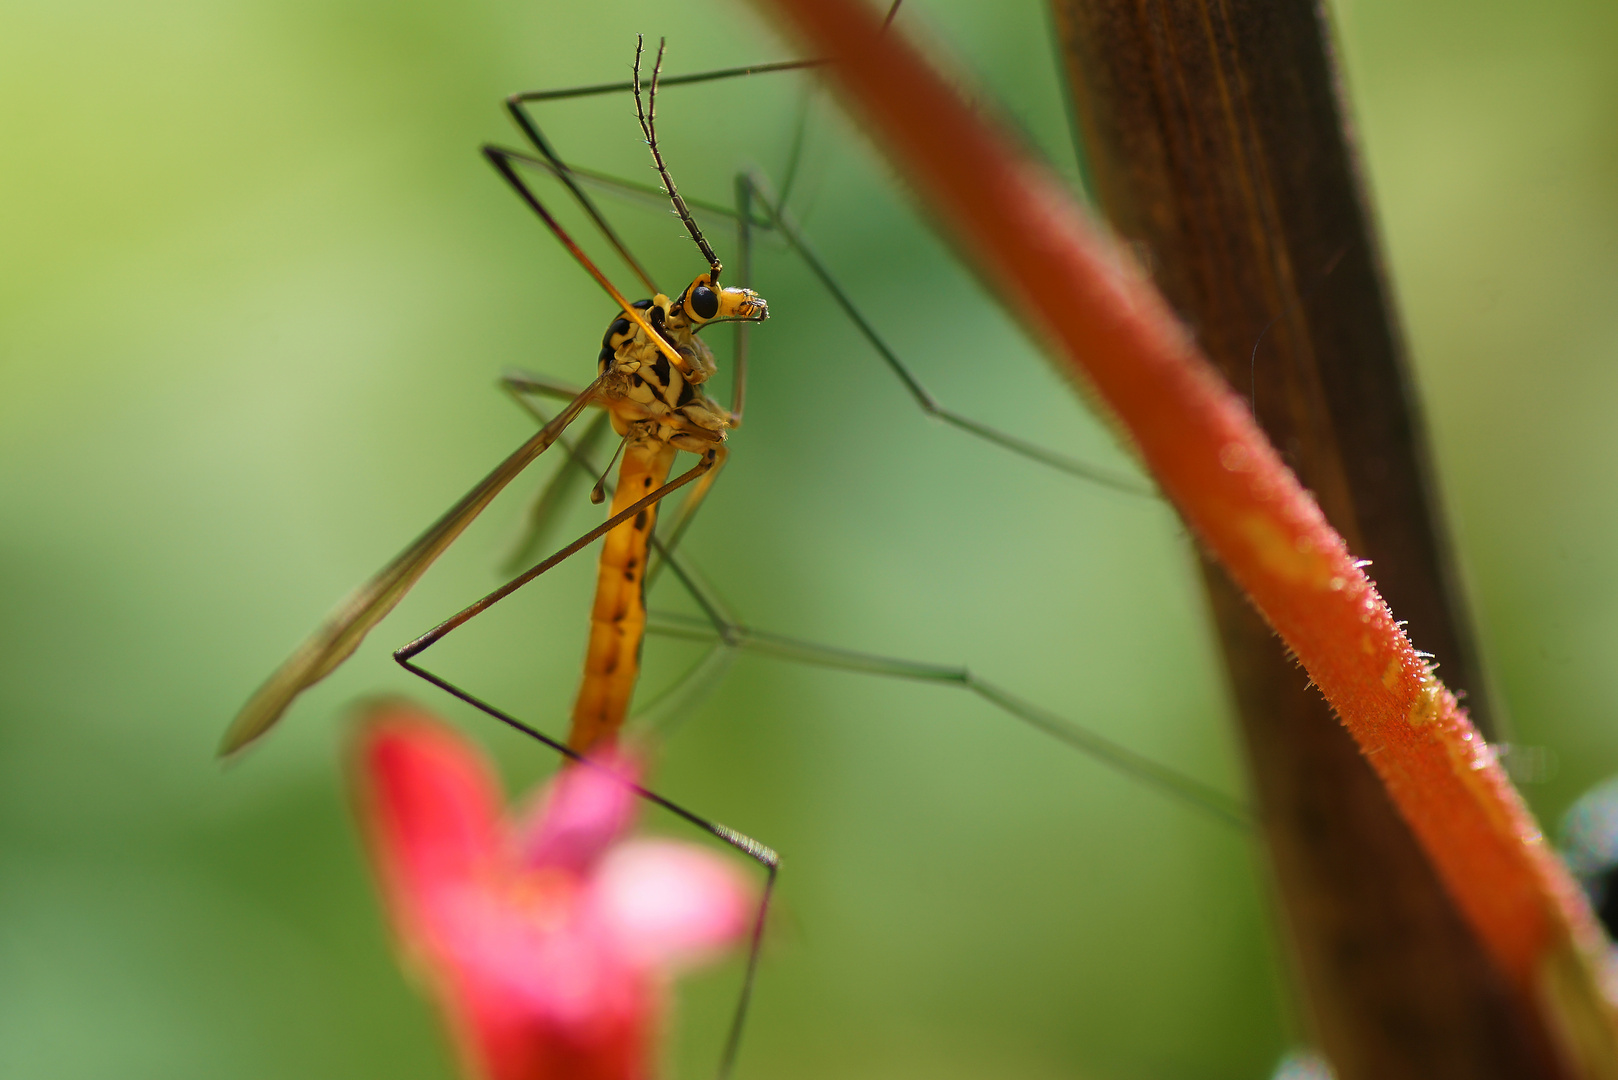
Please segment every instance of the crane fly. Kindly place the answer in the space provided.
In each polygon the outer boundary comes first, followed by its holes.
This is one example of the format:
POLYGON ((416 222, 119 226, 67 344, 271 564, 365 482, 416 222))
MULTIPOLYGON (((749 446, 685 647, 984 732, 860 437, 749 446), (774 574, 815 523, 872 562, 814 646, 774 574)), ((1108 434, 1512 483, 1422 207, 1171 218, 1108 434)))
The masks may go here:
POLYGON ((663 293, 631 303, 586 255, 512 169, 508 156, 492 148, 485 152, 565 246, 621 308, 608 328, 598 358, 598 376, 404 551, 341 605, 322 627, 281 666, 239 712, 220 744, 221 755, 235 754, 270 730, 299 693, 332 672, 505 486, 550 447, 585 407, 601 407, 622 439, 618 489, 607 521, 464 613, 457 626, 604 534, 589 656, 568 744, 577 755, 612 739, 622 725, 635 678, 645 617, 641 590, 658 503, 672 492, 696 481, 684 509, 694 514, 725 457, 724 438, 739 419, 743 381, 738 379, 735 403, 727 410, 700 390, 717 369, 712 352, 695 334, 711 322, 764 321, 768 304, 752 290, 721 285, 722 265, 686 207, 664 165, 655 135, 655 101, 662 49, 644 107, 640 93, 638 45, 634 90, 642 129, 673 203, 709 266, 673 299, 663 293), (699 463, 672 481, 667 479, 677 451, 695 453, 699 463))
MULTIPOLYGON (((589 453, 608 423, 620 440, 618 478, 606 520, 395 652, 395 660, 414 674, 578 763, 618 738, 634 693, 644 632, 718 642, 714 652, 743 648, 812 665, 959 686, 1020 721, 1136 780, 1161 789, 1228 825, 1247 826, 1246 810, 1221 792, 1118 745, 962 668, 860 653, 750 627, 731 616, 677 547, 726 460, 726 436, 741 422, 746 386, 747 328, 769 317, 767 301, 746 286, 754 231, 771 230, 799 256, 924 412, 971 436, 1045 467, 1129 494, 1151 495, 1144 482, 1060 454, 956 412, 936 400, 886 342, 808 243, 784 204, 758 172, 738 176, 735 208, 684 200, 663 158, 655 128, 658 89, 809 67, 817 61, 794 61, 663 78, 661 44, 643 97, 640 73, 643 44, 638 42, 631 81, 511 95, 506 106, 533 152, 485 145, 484 157, 618 307, 598 351, 596 378, 579 391, 538 375, 508 374, 504 387, 541 422, 538 430, 336 610, 252 696, 226 732, 220 753, 236 754, 267 733, 299 695, 337 668, 495 497, 548 449, 560 441, 570 456, 537 504, 534 525, 520 552, 531 551, 570 478, 600 474, 591 501, 603 501, 607 481, 589 453), (603 538, 584 672, 566 739, 558 739, 419 665, 421 654, 458 628, 592 543, 603 538), (629 91, 661 185, 655 188, 568 166, 555 152, 531 112, 534 103, 629 91), (707 265, 677 295, 663 293, 584 188, 668 200, 707 265), (524 179, 524 168, 555 178, 652 296, 632 302, 588 256, 524 179), (719 323, 735 323, 737 336, 730 406, 717 403, 702 389, 719 367, 699 331, 719 323), (723 266, 692 213, 692 206, 731 219, 738 234, 742 285, 721 283, 723 266), (643 597, 648 582, 666 567, 702 610, 702 618, 663 615, 649 620, 643 597), (690 488, 670 528, 657 528, 659 504, 681 488, 690 488), (602 412, 576 446, 564 437, 567 428, 591 407, 602 412), (566 404, 549 418, 530 402, 537 397, 561 398, 566 404), (696 464, 669 479, 679 452, 696 455, 696 464)), ((729 1073, 737 1051, 779 859, 771 848, 639 786, 637 793, 752 858, 767 871, 743 982, 721 1060, 720 1075, 729 1073)))

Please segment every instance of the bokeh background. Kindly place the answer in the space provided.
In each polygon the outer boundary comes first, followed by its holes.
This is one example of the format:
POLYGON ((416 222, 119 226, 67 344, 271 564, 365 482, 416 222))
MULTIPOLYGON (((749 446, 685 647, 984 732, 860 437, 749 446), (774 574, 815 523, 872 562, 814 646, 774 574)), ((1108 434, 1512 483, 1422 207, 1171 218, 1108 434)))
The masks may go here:
MULTIPOLYGON (((512 365, 583 383, 612 309, 475 153, 482 140, 516 141, 499 105, 509 91, 623 78, 637 31, 669 38, 671 73, 791 55, 747 9, 726 3, 429 3, 10 0, 0 18, 0 1041, 0 1074, 15 1078, 449 1076, 435 1018, 395 971, 344 797, 345 715, 367 693, 405 691, 435 705, 492 750, 515 790, 550 772, 548 756, 407 679, 386 652, 488 588, 547 465, 513 487, 335 678, 307 695, 263 748, 226 770, 211 756, 222 725, 299 637, 532 429, 493 384, 512 365)), ((1261 860, 1245 837, 1048 742, 959 692, 744 657, 667 744, 658 782, 667 793, 777 846, 787 861, 741 1075, 1261 1078, 1301 1036, 1272 933, 1261 860)), ((1618 490, 1618 9, 1600 0, 1345 0, 1337 6, 1348 82, 1483 638, 1518 742, 1545 748, 1560 767, 1526 794, 1549 822, 1587 785, 1617 769, 1618 490)), ((790 253, 764 243, 754 278, 776 314, 758 334, 747 426, 687 549, 735 611, 755 625, 859 650, 969 665, 985 677, 1229 792, 1242 790, 1222 686, 1179 524, 1163 506, 1056 477, 924 419, 790 253)), ((1069 453, 1128 469, 1129 463, 912 214, 855 133, 815 99, 795 206, 824 255, 943 401, 1069 453)), ((556 730, 574 690, 592 570, 582 557, 432 654, 434 666, 556 730)), ((903 15, 1070 176, 1075 174, 1041 5, 910 0, 903 15)), ((687 194, 724 201, 739 165, 780 172, 804 94, 796 75, 667 93, 661 118, 670 163, 687 194)), ((626 98, 544 111, 560 151, 578 163, 650 178, 626 98)), ((683 1077, 709 1071, 740 969, 733 963, 685 985, 669 1067, 683 1077)), ((677 225, 659 209, 612 204, 625 232, 671 289, 701 268, 677 225)), ((694 655, 655 639, 646 648, 654 690, 694 655)), ((682 606, 666 582, 653 606, 682 606)))

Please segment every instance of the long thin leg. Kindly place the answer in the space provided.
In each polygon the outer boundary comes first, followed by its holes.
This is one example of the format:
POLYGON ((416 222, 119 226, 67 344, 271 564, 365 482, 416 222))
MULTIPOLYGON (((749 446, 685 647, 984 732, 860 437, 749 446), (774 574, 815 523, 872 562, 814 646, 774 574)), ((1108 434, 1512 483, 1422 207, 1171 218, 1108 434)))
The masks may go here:
MULTIPOLYGON (((753 242, 751 207, 751 189, 738 178, 735 186, 737 238, 738 249, 737 276, 741 287, 750 288, 752 284, 753 242)), ((750 333, 753 323, 749 320, 740 320, 735 323, 735 329, 732 365, 732 388, 731 421, 733 427, 739 427, 742 422, 745 399, 750 333)))
MULTIPOLYGON (((577 443, 563 436, 558 441, 568 458, 535 502, 520 551, 526 552, 538 545, 547 517, 556 510, 564 497, 557 492, 601 472, 595 462, 594 427, 606 419, 603 414, 577 443)), ((709 657, 635 719, 646 723, 651 713, 680 713, 681 701, 704 696, 697 682, 705 686, 717 681, 736 651, 721 638, 709 657)), ((534 394, 570 398, 575 395, 571 388, 547 377, 512 371, 501 380, 503 389, 541 426, 548 422, 547 416, 531 403, 525 395, 534 394)), ((667 543, 656 534, 667 526, 660 520, 648 538, 655 560, 648 569, 644 586, 650 589, 695 510, 688 498, 667 543)), ((719 605, 712 588, 704 584, 694 595, 717 633, 732 620, 719 605)), ((702 480, 711 481, 722 462, 722 458, 702 480)), ((605 494, 612 495, 615 487, 603 478, 605 494)), ((507 572, 514 574, 516 567, 508 567, 507 572)))
MULTIPOLYGON (((523 152, 505 148, 500 151, 508 160, 537 168, 558 178, 565 172, 573 179, 612 193, 619 197, 661 209, 668 209, 668 197, 659 186, 630 180, 597 170, 571 165, 559 165, 543 157, 536 157, 523 152)), ((711 215, 733 220, 737 215, 734 206, 697 198, 685 197, 689 206, 711 215)), ((755 215, 752 222, 755 227, 769 229, 771 225, 768 219, 755 215)))
MULTIPOLYGON (((509 555, 500 565, 504 573, 513 574, 529 563, 549 538, 561 510, 577 493, 580 484, 592 476, 585 462, 590 459, 605 434, 610 417, 604 411, 595 417, 577 442, 563 436, 558 441, 565 451, 566 459, 529 505, 523 530, 509 555)), ((574 393, 569 386, 546 376, 509 370, 500 380, 500 387, 541 427, 548 422, 548 415, 540 410, 528 399, 532 394, 570 400, 574 393)))
POLYGON ((566 401, 576 396, 578 392, 572 385, 545 375, 517 369, 508 369, 501 377, 498 384, 526 408, 524 395, 538 395, 566 401))
MULTIPOLYGON (((783 171, 778 203, 783 207, 789 204, 792 189, 798 176, 807 137, 811 108, 817 87, 813 82, 805 86, 794 123, 792 139, 789 147, 787 163, 783 171)), ((886 32, 896 17, 903 0, 893 0, 881 26, 882 32, 886 32)))
MULTIPOLYGON (((802 59, 720 69, 678 76, 666 76, 659 79, 662 87, 688 85, 780 71, 808 69, 824 65, 828 61, 821 59, 802 59)), ((632 81, 621 81, 539 91, 522 92, 511 95, 508 100, 520 103, 549 101, 578 98, 631 91, 634 85, 632 81)))
POLYGON ((906 389, 922 411, 977 437, 1047 466, 1127 494, 1154 496, 1156 491, 1142 478, 1116 473, 1057 453, 960 414, 939 403, 882 338, 809 245, 780 202, 771 198, 761 176, 745 173, 745 183, 774 228, 801 258, 906 389))
POLYGON ((506 100, 507 110, 528 140, 554 168, 553 172, 564 185, 618 254, 632 270, 646 288, 649 296, 660 291, 647 271, 612 227, 591 198, 579 187, 570 170, 550 145, 532 116, 524 107, 522 95, 514 95, 506 100))
MULTIPOLYGON (((743 251, 750 254, 754 229, 765 228, 780 235, 801 258, 904 387, 922 411, 969 434, 1051 468, 1126 494, 1156 498, 1156 489, 1143 477, 1120 473, 1061 454, 968 417, 940 403, 881 336, 808 243, 797 226, 776 200, 769 197, 762 179, 755 174, 741 174, 736 181, 736 207, 729 208, 692 199, 686 201, 708 214, 726 216, 736 223, 743 251)), ((571 169, 572 175, 609 190, 635 197, 664 198, 658 189, 593 171, 571 169)), ((566 167, 508 152, 507 156, 559 174, 566 167)), ((745 364, 748 328, 738 323, 737 343, 743 360, 741 385, 745 388, 745 364)))
MULTIPOLYGON (((541 153, 558 177, 603 235, 652 293, 658 292, 650 277, 594 203, 575 181, 574 174, 582 172, 566 165, 545 136, 528 106, 533 103, 584 98, 635 90, 636 83, 632 80, 547 90, 514 93, 506 99, 507 111, 530 144, 541 153)), ((828 63, 823 59, 805 59, 712 70, 680 76, 661 77, 657 83, 661 87, 692 85, 769 73, 810 69, 828 63)), ((799 118, 782 193, 783 204, 792 184, 806 129, 807 103, 799 118)), ((893 0, 881 25, 884 32, 897 16, 903 0, 893 0)))
MULTIPOLYGON (((725 626, 724 643, 788 661, 848 671, 964 688, 1009 715, 1066 744, 1116 772, 1168 794, 1223 823, 1244 830, 1253 826, 1250 811, 1225 793, 1137 753, 979 677, 964 666, 920 662, 853 651, 757 629, 734 622, 725 626)), ((654 613, 647 632, 695 641, 710 638, 715 634, 709 620, 667 613, 654 613)))
MULTIPOLYGON (((520 538, 501 565, 507 573, 514 573, 531 562, 550 538, 565 506, 576 501, 583 485, 591 476, 577 465, 579 458, 593 455, 608 430, 609 415, 601 413, 594 418, 576 442, 564 438, 559 441, 567 452, 567 457, 529 505, 520 538)), ((514 398, 541 423, 545 422, 543 415, 514 393, 514 398)))
MULTIPOLYGON (((779 231, 817 277, 925 413, 991 443, 1048 466, 1128 494, 1155 496, 1156 492, 1144 479, 1107 470, 1057 453, 956 412, 938 402, 869 323, 808 244, 785 209, 786 199, 796 175, 806 124, 806 114, 799 117, 781 198, 771 199, 762 178, 753 173, 737 176, 736 210, 727 214, 736 220, 742 261, 742 285, 750 284, 752 201, 754 195, 765 209, 770 226, 779 231)), ((543 155, 543 161, 486 146, 485 151, 502 171, 580 259, 584 259, 508 167, 511 160, 545 165, 566 187, 609 242, 653 293, 655 284, 575 178, 581 176, 662 199, 663 192, 648 185, 637 185, 570 167, 555 153, 526 104, 634 91, 634 80, 512 94, 507 100, 507 110, 530 143, 543 155)), ((659 79, 660 87, 695 84, 780 71, 800 70, 821 65, 823 60, 799 60, 725 69, 659 79)), ((745 399, 748 326, 737 324, 732 414, 739 425, 745 399)), ((903 0, 895 0, 884 17, 883 30, 891 25, 903 0)), ((722 207, 692 201, 692 205, 711 213, 728 213, 722 207)))
POLYGON ((722 447, 717 447, 713 467, 694 485, 682 503, 668 532, 666 537, 655 550, 661 560, 648 569, 648 581, 655 574, 661 564, 677 547, 705 499, 728 456, 728 452, 722 447))
MULTIPOLYGON (((629 784, 635 794, 706 832, 765 868, 766 876, 751 932, 743 983, 727 1036, 717 1073, 719 1080, 727 1080, 733 1071, 761 956, 763 934, 779 870, 780 856, 772 848, 736 830, 698 814, 639 784, 629 784)), ((579 766, 597 768, 602 767, 526 722, 414 663, 411 659, 395 654, 397 661, 407 670, 461 701, 544 745, 579 766)))
MULTIPOLYGON (((596 204, 575 180, 576 171, 564 162, 544 134, 528 105, 532 103, 579 98, 632 91, 635 85, 633 81, 512 94, 506 100, 507 111, 530 145, 540 153, 556 175, 605 238, 651 293, 659 291, 649 274, 631 252, 596 204)), ((808 60, 783 62, 660 78, 659 87, 689 85, 779 71, 799 70, 820 65, 823 61, 808 60)))
MULTIPOLYGON (((552 516, 583 477, 600 477, 599 486, 610 498, 613 489, 605 474, 611 470, 598 470, 593 463, 594 446, 604 434, 606 417, 603 413, 576 443, 565 438, 558 440, 569 457, 531 506, 526 530, 510 562, 525 563, 534 548, 540 544, 552 516)), ((651 540, 657 560, 648 569, 646 581, 648 587, 660 573, 666 553, 676 547, 704 500, 727 457, 724 447, 716 447, 713 466, 691 490, 675 517, 673 527, 667 530, 668 540, 651 540)), ((538 394, 554 397, 571 397, 568 387, 547 377, 509 371, 501 380, 502 387, 538 424, 548 423, 548 417, 530 402, 525 395, 538 394)))
POLYGON ((453 631, 554 567, 618 525, 682 487, 710 471, 714 463, 711 453, 689 470, 643 497, 583 535, 554 554, 462 610, 397 651, 394 655, 401 663, 421 653, 453 631))
POLYGON ((893 658, 826 645, 751 627, 732 618, 684 558, 665 551, 666 563, 704 613, 701 618, 652 611, 647 633, 690 640, 717 639, 724 648, 743 648, 779 659, 851 672, 959 687, 994 706, 1003 713, 1053 737, 1114 772, 1154 788, 1227 825, 1246 830, 1253 826, 1252 814, 1241 802, 1201 781, 1137 753, 1077 723, 1026 700, 970 671, 969 667, 893 658))
MULTIPOLYGON (((542 169, 566 183, 594 218, 604 218, 576 183, 582 179, 618 194, 642 198, 653 204, 666 207, 667 196, 660 187, 625 180, 591 170, 567 166, 553 156, 537 158, 515 151, 497 150, 506 162, 526 164, 542 169)), ((753 216, 747 208, 752 190, 738 176, 735 193, 739 209, 698 199, 685 199, 689 205, 706 213, 736 221, 738 232, 737 284, 745 288, 751 285, 753 226, 771 228, 770 219, 753 216)), ((737 320, 733 363, 731 417, 733 427, 740 427, 745 395, 750 320, 737 320)), ((524 372, 509 372, 505 378, 507 385, 526 393, 537 393, 555 397, 567 397, 565 384, 524 372)), ((603 231, 612 239, 610 231, 603 226, 603 231)), ((511 178, 503 167, 501 172, 511 178)))
POLYGON ((800 100, 798 112, 794 122, 792 141, 789 145, 787 164, 783 170, 779 201, 783 205, 787 205, 801 165, 804 147, 807 139, 809 119, 813 100, 814 86, 812 84, 806 87, 800 100))
POLYGON ((498 147, 486 145, 482 149, 483 154, 594 280, 617 302, 625 317, 637 324, 646 337, 678 371, 688 375, 691 369, 688 361, 659 333, 654 329, 643 311, 632 304, 603 273, 557 221, 517 172, 512 162, 521 157, 498 147))
MULTIPOLYGON (((663 86, 686 85, 778 71, 806 69, 824 65, 829 61, 822 59, 803 59, 721 69, 687 75, 665 77, 660 81, 663 86)), ((624 81, 539 91, 524 92, 512 95, 510 100, 520 102, 535 102, 585 97, 628 90, 632 88, 632 82, 624 81)), ((890 26, 899 10, 903 0, 894 0, 884 19, 883 28, 890 26)))
MULTIPOLYGON (((671 568, 704 611, 706 627, 729 647, 747 647, 782 658, 847 670, 961 686, 1011 716, 1044 731, 1116 771, 1168 792, 1230 825, 1250 825, 1248 813, 1230 798, 1192 778, 1176 772, 1016 696, 977 676, 965 667, 921 663, 852 652, 753 629, 729 617, 690 570, 674 557, 674 549, 701 502, 700 497, 714 476, 710 471, 678 516, 668 539, 652 541, 660 560, 647 576, 648 585, 665 565, 671 568)), ((561 396, 568 388, 537 377, 510 376, 506 381, 508 388, 561 396)), ((750 219, 748 200, 757 186, 739 181, 737 219, 744 222, 750 219)), ((824 268, 810 263, 851 311, 857 325, 866 325, 824 268)), ((575 469, 588 474, 595 472, 585 452, 567 444, 575 469)), ((890 352, 885 353, 907 385, 927 395, 890 352)), ((664 634, 678 633, 666 623, 651 629, 664 634)), ((536 420, 543 422, 543 415, 524 403, 536 420)), ((872 333, 874 345, 886 349, 872 333)), ((778 208, 765 204, 773 216, 778 208)))
MULTIPOLYGON (((597 767, 587 757, 416 663, 416 658, 444 637, 610 531, 686 484, 710 473, 715 466, 714 454, 709 454, 691 469, 625 508, 559 551, 394 652, 394 659, 406 670, 490 716, 544 744, 572 762, 597 767)), ((752 929, 743 986, 727 1037, 718 1072, 721 1080, 730 1076, 739 1047, 761 951, 763 933, 779 867, 779 856, 773 849, 733 829, 695 813, 639 784, 631 786, 636 794, 700 828, 759 863, 766 870, 766 880, 752 929)))
POLYGON ((260 687, 237 714, 220 743, 220 756, 237 753, 272 727, 299 694, 327 676, 356 650, 369 631, 391 611, 438 557, 511 481, 539 457, 593 399, 602 382, 600 377, 583 390, 555 417, 490 472, 391 562, 347 598, 260 687))
MULTIPOLYGON (((1083 726, 1040 707, 976 675, 965 665, 948 665, 893 658, 834 647, 750 627, 734 617, 688 561, 673 550, 677 532, 665 541, 654 535, 650 541, 659 558, 658 569, 666 566, 704 613, 700 619, 653 611, 647 632, 696 641, 715 638, 726 648, 745 648, 780 659, 853 672, 960 687, 992 705, 1005 714, 1051 736, 1114 771, 1163 792, 1228 825, 1248 830, 1253 824, 1250 812, 1232 797, 1196 779, 1139 754, 1083 726)), ((593 474, 595 465, 571 446, 578 468, 593 474)), ((700 675, 704 670, 701 664, 691 674, 700 675)), ((646 581, 650 587, 654 575, 649 571, 646 581)))

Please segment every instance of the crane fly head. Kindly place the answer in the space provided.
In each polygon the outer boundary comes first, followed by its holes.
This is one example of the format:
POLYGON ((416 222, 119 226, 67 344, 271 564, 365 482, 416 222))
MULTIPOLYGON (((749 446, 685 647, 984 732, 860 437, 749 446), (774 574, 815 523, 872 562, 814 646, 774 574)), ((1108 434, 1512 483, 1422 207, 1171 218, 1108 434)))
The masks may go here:
POLYGON ((766 301, 751 289, 723 287, 719 282, 720 267, 716 264, 706 272, 696 277, 675 303, 686 314, 695 329, 714 321, 762 321, 768 317, 768 306, 766 301))

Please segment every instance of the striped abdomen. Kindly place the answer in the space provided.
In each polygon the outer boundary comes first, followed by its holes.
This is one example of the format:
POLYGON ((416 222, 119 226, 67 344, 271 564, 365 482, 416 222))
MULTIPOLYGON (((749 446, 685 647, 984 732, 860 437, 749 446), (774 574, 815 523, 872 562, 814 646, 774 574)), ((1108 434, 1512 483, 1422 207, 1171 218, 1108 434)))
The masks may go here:
MULTIPOLYGON (((584 674, 573 713, 568 745, 581 753, 612 742, 624 722, 638 672, 640 651, 646 621, 643 588, 648 549, 657 509, 654 504, 607 533, 601 555, 584 674)), ((657 437, 631 436, 625 445, 610 516, 621 512, 665 483, 677 450, 657 437)))

